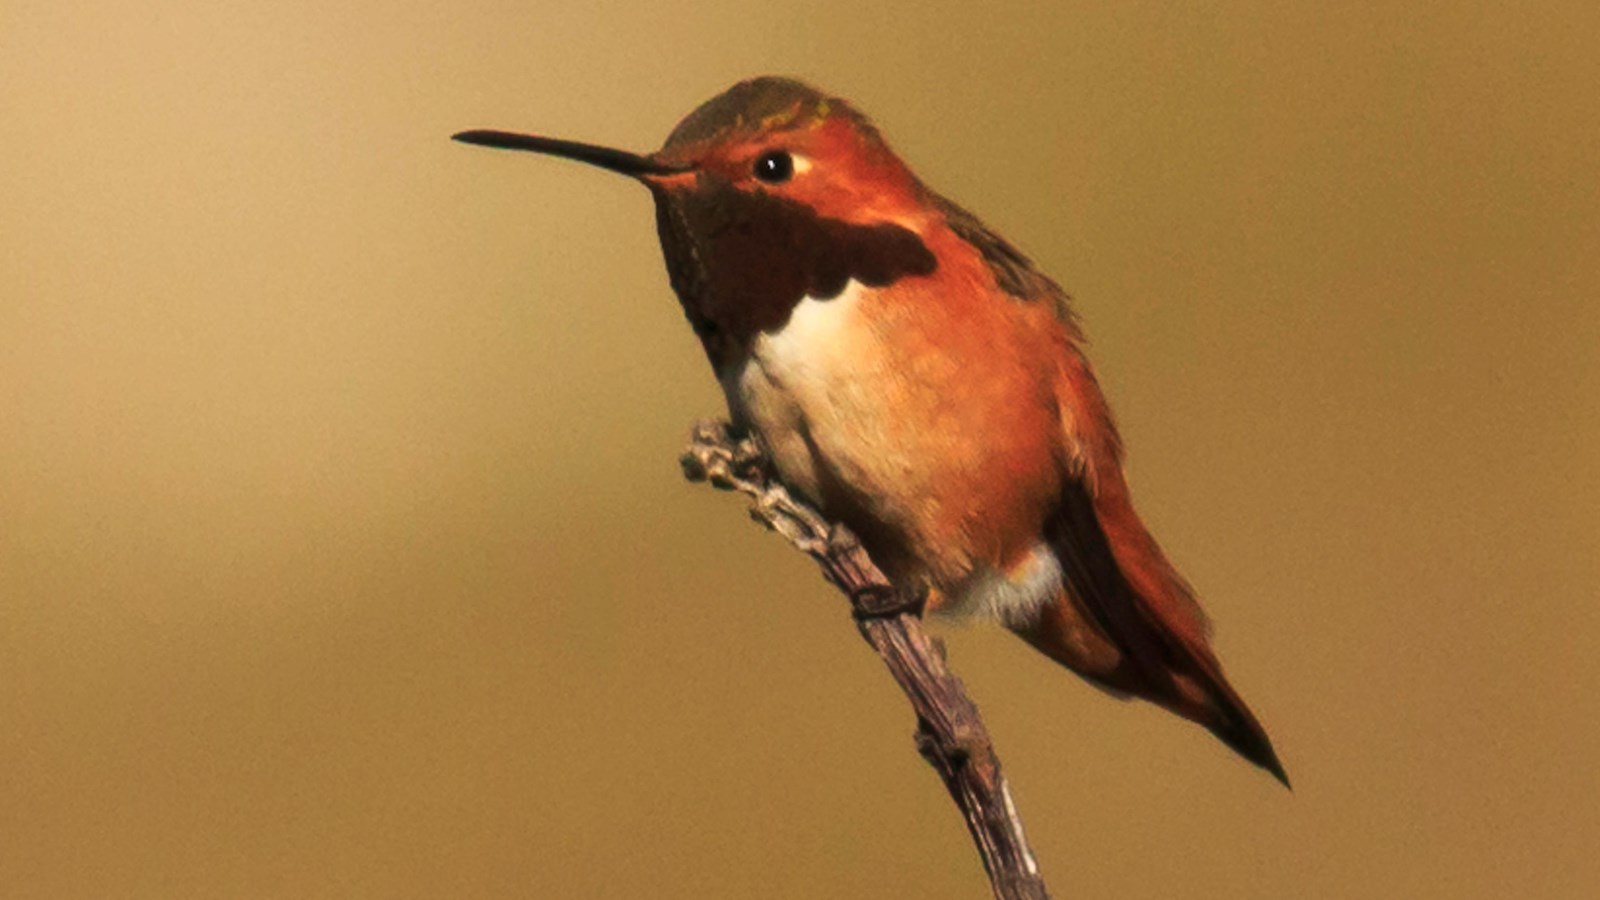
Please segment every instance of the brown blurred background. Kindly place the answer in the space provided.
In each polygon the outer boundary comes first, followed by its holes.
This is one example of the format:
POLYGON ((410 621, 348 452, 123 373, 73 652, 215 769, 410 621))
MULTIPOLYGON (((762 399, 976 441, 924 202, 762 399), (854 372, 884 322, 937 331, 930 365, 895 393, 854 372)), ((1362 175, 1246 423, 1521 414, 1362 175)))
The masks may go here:
POLYGON ((665 282, 646 193, 622 179, 556 161, 462 147, 445 138, 466 126, 515 127, 651 150, 694 104, 751 73, 794 73, 859 101, 924 176, 1024 246, 1076 295, 1126 436, 1141 507, 1212 610, 1232 677, 1270 727, 1298 788, 1292 795, 1174 716, 1106 699, 998 632, 951 631, 952 657, 990 719, 1041 860, 1060 897, 1589 897, 1600 883, 1600 597, 1600 13, 1593 3, 1411 3, 1390 11, 1233 1, 1186 13, 1166 4, 585 4, 9 3, 0 14, 0 895, 8 897, 982 897, 986 887, 962 826, 912 746, 905 704, 807 561, 747 522, 738 502, 680 481, 675 459, 688 423, 722 403, 665 282))

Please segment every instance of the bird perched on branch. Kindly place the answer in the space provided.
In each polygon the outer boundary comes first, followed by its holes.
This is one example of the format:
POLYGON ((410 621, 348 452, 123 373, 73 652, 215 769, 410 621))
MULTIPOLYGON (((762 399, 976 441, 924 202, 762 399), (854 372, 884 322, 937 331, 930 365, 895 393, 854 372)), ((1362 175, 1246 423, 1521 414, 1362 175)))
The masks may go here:
POLYGON ((644 155, 553 138, 484 130, 455 135, 463 142, 563 156, 634 177, 651 191, 670 281, 723 389, 734 421, 759 437, 785 485, 830 517, 847 525, 896 584, 922 591, 932 614, 996 621, 1085 679, 1114 693, 1142 697, 1207 728, 1241 755, 1288 783, 1267 734, 1223 674, 1202 608, 1133 509, 1123 470, 1123 449, 1067 295, 1012 244, 922 182, 853 106, 794 80, 765 77, 739 83, 689 114, 654 154, 644 155))

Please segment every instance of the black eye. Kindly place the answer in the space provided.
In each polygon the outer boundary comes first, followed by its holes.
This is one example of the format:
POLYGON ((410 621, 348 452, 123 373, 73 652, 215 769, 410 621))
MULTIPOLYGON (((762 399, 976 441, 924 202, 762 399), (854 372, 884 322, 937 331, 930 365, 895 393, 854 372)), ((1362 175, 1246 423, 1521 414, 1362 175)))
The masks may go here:
POLYGON ((756 162, 754 168, 754 176, 760 180, 770 183, 781 183, 788 180, 794 173, 794 164, 791 155, 784 151, 773 151, 762 155, 756 162))

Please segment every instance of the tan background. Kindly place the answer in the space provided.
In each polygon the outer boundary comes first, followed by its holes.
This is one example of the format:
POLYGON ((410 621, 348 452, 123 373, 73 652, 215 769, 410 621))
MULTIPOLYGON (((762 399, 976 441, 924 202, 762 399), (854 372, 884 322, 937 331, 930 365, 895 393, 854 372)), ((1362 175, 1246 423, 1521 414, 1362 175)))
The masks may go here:
POLYGON ((453 145, 447 134, 474 125, 533 129, 649 150, 691 106, 749 73, 798 73, 860 102, 924 176, 1021 243, 1076 294, 1129 442, 1141 506, 1212 610, 1233 679, 1269 724, 1298 788, 1290 795, 1172 716, 1102 698, 999 633, 955 631, 951 650, 995 730, 1039 854, 1061 897, 1589 897, 1599 884, 1600 484, 1600 13, 1593 4, 1392 3, 1396 12, 1238 1, 1183 13, 1166 4, 688 4, 86 3, 7 1, 0 20, 0 894, 9 897, 979 897, 979 867, 936 779, 912 753, 904 705, 809 564, 749 524, 735 501, 680 482, 674 460, 687 424, 721 403, 666 285, 643 190, 579 166, 453 145))

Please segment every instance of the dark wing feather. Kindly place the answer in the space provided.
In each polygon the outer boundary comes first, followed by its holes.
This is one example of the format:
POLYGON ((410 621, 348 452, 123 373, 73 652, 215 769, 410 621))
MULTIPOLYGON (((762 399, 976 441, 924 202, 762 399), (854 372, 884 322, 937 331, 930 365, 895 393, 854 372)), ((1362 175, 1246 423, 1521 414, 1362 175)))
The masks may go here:
POLYGON ((1122 469, 1122 446, 1106 401, 1082 349, 1084 338, 1066 292, 1035 268, 1027 256, 956 203, 932 195, 951 230, 978 250, 999 287, 1018 301, 1049 303, 1062 330, 1064 360, 1057 397, 1065 438, 1068 474, 1058 510, 1050 522, 1048 537, 1062 565, 1068 592, 1120 652, 1121 662, 1114 671, 1084 674, 1116 690, 1143 696, 1207 727, 1230 747, 1288 785, 1288 779, 1262 726, 1226 679, 1210 645, 1210 623, 1188 584, 1174 569, 1133 508, 1122 469))

